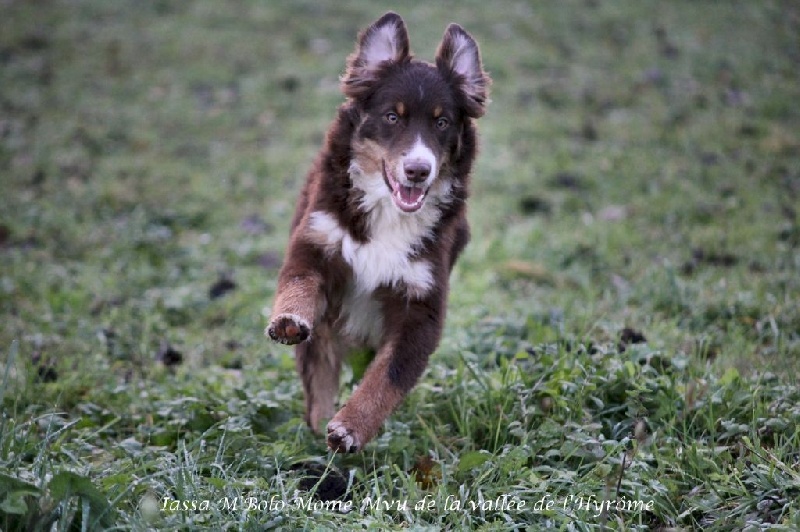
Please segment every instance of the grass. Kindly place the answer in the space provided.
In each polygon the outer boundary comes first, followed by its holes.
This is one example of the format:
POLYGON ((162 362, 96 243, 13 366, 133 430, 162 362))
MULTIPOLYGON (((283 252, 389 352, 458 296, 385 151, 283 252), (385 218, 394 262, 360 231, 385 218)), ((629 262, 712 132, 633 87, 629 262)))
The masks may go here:
POLYGON ((491 11, 472 1, 394 6, 409 23, 413 49, 429 60, 447 23, 455 19, 476 36, 494 83, 490 112, 481 121, 482 152, 475 171, 470 214, 474 238, 453 274, 447 330, 423 380, 362 455, 334 456, 302 424, 302 396, 290 352, 262 338, 295 196, 341 96, 336 83, 357 31, 391 6, 350 0, 326 6, 313 2, 51 2, 7 2, 0 23, 0 524, 2 530, 263 528, 598 529, 793 529, 800 526, 800 385, 800 219, 800 122, 797 39, 800 11, 793 2, 509 2, 491 11))

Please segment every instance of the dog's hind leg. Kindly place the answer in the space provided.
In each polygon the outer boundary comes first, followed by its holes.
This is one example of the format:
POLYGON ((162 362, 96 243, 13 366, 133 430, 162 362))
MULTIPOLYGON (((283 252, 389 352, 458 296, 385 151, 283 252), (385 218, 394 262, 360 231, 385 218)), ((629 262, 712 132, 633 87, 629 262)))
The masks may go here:
POLYGON ((295 347, 296 357, 296 367, 303 383, 306 406, 305 420, 309 427, 316 433, 320 433, 322 423, 331 419, 335 411, 335 402, 339 392, 339 379, 342 360, 344 352, 343 347, 331 330, 329 326, 322 324, 316 328, 314 336, 307 341, 299 344, 295 347))

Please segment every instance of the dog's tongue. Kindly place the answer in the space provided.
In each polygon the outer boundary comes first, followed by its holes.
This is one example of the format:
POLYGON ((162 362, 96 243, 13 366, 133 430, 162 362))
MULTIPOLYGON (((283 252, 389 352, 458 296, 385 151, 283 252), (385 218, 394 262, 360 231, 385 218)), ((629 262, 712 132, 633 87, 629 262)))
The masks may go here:
POLYGON ((409 205, 417 203, 424 194, 424 189, 416 187, 412 187, 401 185, 399 188, 400 197, 403 202, 409 205))

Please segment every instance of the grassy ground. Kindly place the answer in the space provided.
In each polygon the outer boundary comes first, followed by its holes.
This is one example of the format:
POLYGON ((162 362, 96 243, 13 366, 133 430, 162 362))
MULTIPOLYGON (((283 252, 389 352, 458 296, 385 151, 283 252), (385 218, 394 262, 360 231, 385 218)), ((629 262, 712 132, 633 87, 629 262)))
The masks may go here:
POLYGON ((83 2, 3 1, 0 29, 0 505, 0 529, 144 528, 424 528, 504 530, 516 527, 734 529, 800 526, 800 301, 800 38, 800 9, 795 2, 605 2, 511 3, 431 2, 395 7, 409 24, 413 49, 429 60, 447 22, 458 21, 477 36, 494 83, 491 110, 481 122, 482 152, 475 174, 470 215, 475 237, 454 273, 447 333, 422 382, 362 455, 333 457, 301 424, 302 398, 290 352, 262 338, 296 192, 339 101, 337 82, 356 32, 388 8, 372 2, 83 2))

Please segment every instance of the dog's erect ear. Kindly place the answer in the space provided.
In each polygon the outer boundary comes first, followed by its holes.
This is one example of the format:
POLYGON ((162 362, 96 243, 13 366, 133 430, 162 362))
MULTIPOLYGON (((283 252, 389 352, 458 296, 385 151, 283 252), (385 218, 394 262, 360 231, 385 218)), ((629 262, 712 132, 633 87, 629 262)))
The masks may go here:
POLYGON ((483 71, 479 48, 474 39, 458 24, 450 24, 446 30, 436 54, 436 66, 448 76, 456 74, 456 79, 466 97, 466 109, 469 116, 477 118, 483 115, 488 98, 488 88, 491 82, 489 76, 483 71))
POLYGON ((342 79, 342 90, 346 96, 355 98, 367 93, 377 78, 377 73, 386 62, 400 62, 410 58, 409 39, 405 25, 401 17, 395 13, 389 11, 359 35, 359 39, 355 52, 348 57, 347 64, 347 69, 342 79))

